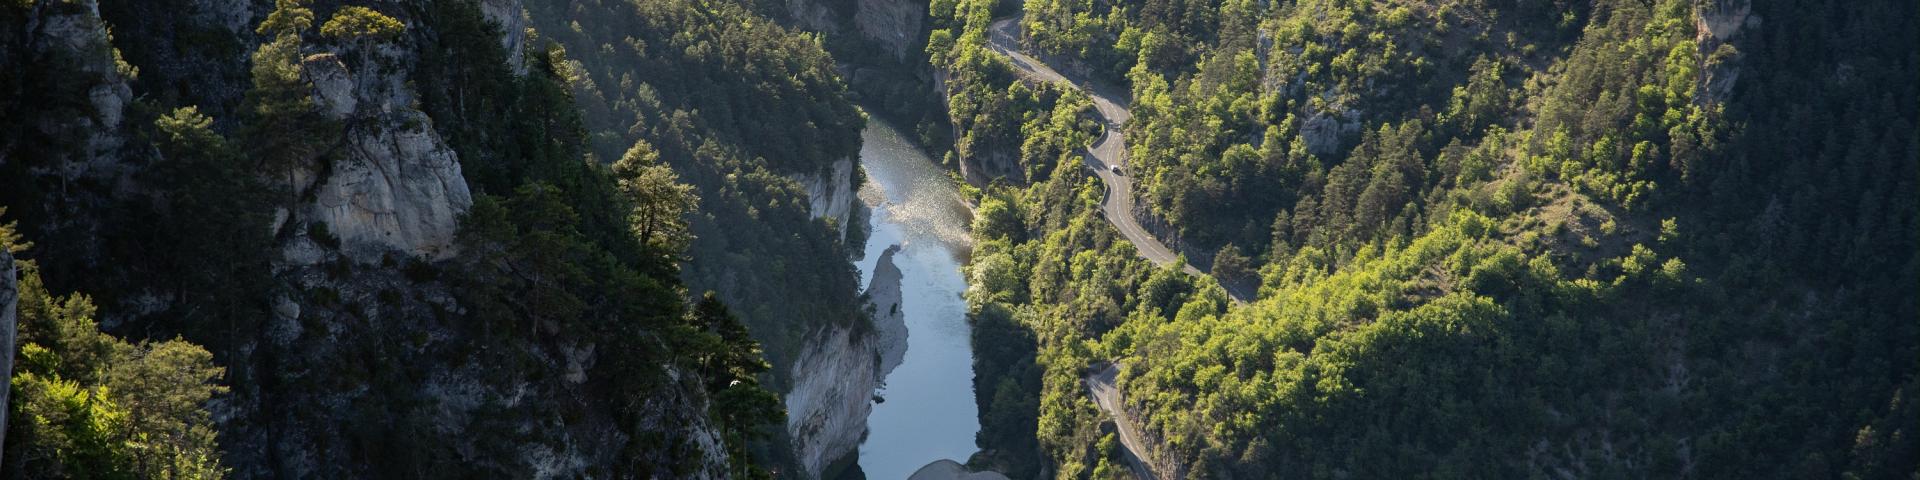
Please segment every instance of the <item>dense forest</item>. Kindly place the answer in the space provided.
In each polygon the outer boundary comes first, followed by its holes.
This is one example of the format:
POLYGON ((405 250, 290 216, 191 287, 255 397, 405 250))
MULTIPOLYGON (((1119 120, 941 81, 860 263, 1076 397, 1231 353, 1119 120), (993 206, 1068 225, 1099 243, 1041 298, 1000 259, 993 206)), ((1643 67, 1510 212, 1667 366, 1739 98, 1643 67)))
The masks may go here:
POLYGON ((775 323, 776 309, 810 322, 862 322, 841 230, 810 215, 806 195, 788 176, 852 154, 861 122, 819 45, 741 8, 708 9, 678 1, 609 4, 599 11, 521 13, 519 2, 440 0, 388 3, 277 0, 270 2, 27 1, 0 6, 0 207, 0 244, 17 257, 18 332, 2 472, 10 478, 207 478, 228 476, 515 477, 556 475, 742 478, 769 476, 786 465, 766 444, 782 418, 778 381, 755 338, 794 343, 807 326, 775 323), (591 44, 570 41, 618 31, 626 38, 629 58, 591 44), (536 24, 573 14, 593 16, 598 32, 536 24), (586 68, 614 63, 643 77, 586 68), (799 260, 785 276, 764 267, 799 260), (620 89, 604 95, 595 80, 620 89))
POLYGON ((789 358, 808 329, 803 326, 780 326, 781 321, 857 321, 862 305, 854 296, 857 277, 847 259, 846 243, 834 241, 842 230, 857 237, 859 231, 809 218, 807 196, 786 174, 817 172, 856 155, 863 116, 844 98, 845 89, 824 50, 805 34, 792 33, 738 5, 723 3, 701 8, 683 1, 534 2, 528 5, 533 22, 559 44, 581 53, 569 61, 573 93, 587 114, 583 123, 591 154, 604 159, 620 158, 635 141, 646 143, 701 195, 700 209, 688 218, 693 237, 687 281, 748 307, 739 312, 762 336, 776 360, 789 358), (771 263, 777 268, 758 275, 740 275, 771 263))
POLYGON ((984 447, 1000 455, 975 461, 1018 477, 1105 478, 1127 475, 1106 414, 1088 397, 1084 376, 1106 361, 1120 365, 1125 414, 1152 440, 1144 456, 1158 475, 1177 478, 1639 476, 1904 478, 1916 472, 1914 424, 1920 275, 1920 151, 1916 151, 1916 11, 1901 2, 1264 2, 1031 0, 1020 6, 983 1, 935 2, 930 56, 955 79, 948 89, 961 156, 1012 155, 1025 172, 982 192, 971 271, 984 447), (1210 279, 1149 265, 1098 216, 1103 191, 1070 149, 1091 137, 1047 119, 1073 118, 1074 102, 1032 102, 1023 92, 1044 90, 984 47, 988 22, 1021 12, 1022 46, 1060 67, 1131 87, 1132 117, 1125 127, 1137 215, 1167 227, 1157 235, 1210 256, 1210 279), (1246 279, 1260 283, 1258 300, 1234 306, 1216 284, 1246 279))

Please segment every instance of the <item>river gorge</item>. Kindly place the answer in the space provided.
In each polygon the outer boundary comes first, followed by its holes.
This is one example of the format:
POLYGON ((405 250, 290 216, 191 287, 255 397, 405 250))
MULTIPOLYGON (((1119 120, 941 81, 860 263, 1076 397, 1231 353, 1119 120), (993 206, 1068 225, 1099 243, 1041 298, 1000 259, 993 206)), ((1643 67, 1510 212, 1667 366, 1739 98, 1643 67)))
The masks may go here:
POLYGON ((871 233, 863 256, 856 263, 866 284, 872 284, 877 270, 884 270, 883 257, 889 257, 901 276, 898 301, 875 298, 876 317, 884 317, 895 311, 903 317, 909 334, 904 359, 887 377, 868 419, 868 435, 859 450, 859 464, 869 479, 904 479, 923 466, 944 458, 963 462, 977 450, 973 438, 979 427, 972 381, 972 353, 963 292, 967 287, 961 269, 970 250, 969 215, 949 174, 887 122, 873 117, 864 131, 861 158, 868 179, 858 194, 870 210, 871 233))

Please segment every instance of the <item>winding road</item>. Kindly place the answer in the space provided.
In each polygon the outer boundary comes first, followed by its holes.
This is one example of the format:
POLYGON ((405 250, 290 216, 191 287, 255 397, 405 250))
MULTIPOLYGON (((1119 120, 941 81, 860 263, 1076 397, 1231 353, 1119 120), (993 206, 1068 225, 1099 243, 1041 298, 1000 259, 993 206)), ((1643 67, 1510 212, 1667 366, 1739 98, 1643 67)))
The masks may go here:
POLYGON ((1157 480, 1162 478, 1154 473, 1141 454, 1147 451, 1139 433, 1127 416, 1123 415, 1124 409, 1121 393, 1117 386, 1116 381, 1119 370, 1117 365, 1109 363, 1100 366, 1086 376, 1086 381, 1089 392, 1099 408, 1114 418, 1119 440, 1128 465, 1136 477, 1145 480, 1157 480))
MULTIPOLYGON (((1005 56, 1024 75, 1035 80, 1073 85, 1089 95, 1098 114, 1096 119, 1103 127, 1103 134, 1081 157, 1107 187, 1102 209, 1103 217, 1134 245, 1139 255, 1158 265, 1179 263, 1182 271, 1193 276, 1207 275, 1190 264, 1184 263, 1178 254, 1143 228, 1132 212, 1132 170, 1128 164, 1123 127, 1132 117, 1128 107, 1130 93, 1121 88, 1078 75, 1063 74, 1026 53, 1020 41, 1019 15, 993 21, 989 34, 989 48, 1005 56), (1122 173, 1115 173, 1113 166, 1118 166, 1122 173)), ((1129 468, 1136 477, 1145 480, 1158 480, 1164 477, 1155 473, 1143 454, 1149 450, 1131 416, 1125 413, 1123 395, 1116 383, 1119 367, 1109 362, 1095 367, 1084 379, 1090 395, 1098 407, 1114 419, 1120 443, 1129 468)), ((1253 296, 1246 285, 1229 285, 1223 282, 1222 286, 1235 303, 1243 303, 1253 296)))
MULTIPOLYGON (((1103 133, 1081 158, 1107 186, 1105 200, 1102 206, 1103 217, 1134 245, 1139 255, 1158 265, 1179 263, 1182 271, 1195 276, 1207 275, 1192 265, 1182 262, 1178 254, 1142 227, 1132 212, 1132 182, 1129 176, 1134 172, 1127 163, 1127 150, 1122 126, 1132 117, 1129 110, 1130 92, 1117 86, 1078 75, 1069 76, 1026 54, 1020 41, 1020 14, 994 21, 990 27, 988 44, 991 49, 1009 58, 1011 64, 1023 74, 1036 80, 1069 84, 1088 94, 1098 114, 1096 120, 1103 126, 1103 133), (1113 166, 1118 166, 1123 173, 1114 173, 1113 166)), ((1243 287, 1220 283, 1235 303, 1243 303, 1253 295, 1243 287)))
MULTIPOLYGON (((1122 172, 1132 173, 1126 162, 1127 150, 1122 126, 1132 117, 1128 105, 1130 94, 1115 86, 1085 78, 1068 77, 1025 53, 1021 48, 1019 19, 1018 15, 993 21, 989 34, 989 47, 1009 58, 1011 63, 1025 75, 1040 81, 1066 83, 1087 92, 1093 103, 1104 132, 1081 158, 1107 186, 1107 195, 1102 207, 1103 217, 1134 245, 1139 255, 1158 265, 1180 262, 1181 269, 1191 275, 1206 275, 1190 264, 1182 263, 1180 256, 1140 226, 1131 209, 1133 203, 1131 178, 1113 171, 1112 166, 1118 166, 1122 172)), ((1160 480, 1144 460, 1146 445, 1123 407, 1122 395, 1116 384, 1118 366, 1106 364, 1087 375, 1085 379, 1090 394, 1099 408, 1113 418, 1128 466, 1136 477, 1145 480, 1160 480)))

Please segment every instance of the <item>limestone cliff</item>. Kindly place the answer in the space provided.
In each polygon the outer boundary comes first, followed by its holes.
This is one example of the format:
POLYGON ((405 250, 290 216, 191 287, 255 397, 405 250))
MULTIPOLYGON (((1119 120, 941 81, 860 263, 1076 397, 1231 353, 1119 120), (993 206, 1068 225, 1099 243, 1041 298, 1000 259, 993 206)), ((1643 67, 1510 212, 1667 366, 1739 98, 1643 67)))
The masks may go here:
POLYGON ((794 383, 785 400, 788 411, 787 428, 796 457, 807 478, 821 478, 829 466, 853 454, 864 436, 867 416, 871 411, 873 395, 882 377, 874 353, 877 349, 871 335, 859 335, 852 329, 828 328, 813 335, 791 367, 794 383))
MULTIPOLYGON (((667 367, 665 381, 628 417, 615 416, 602 390, 611 381, 594 366, 608 353, 591 338, 539 337, 527 342, 503 342, 439 320, 467 313, 450 282, 431 277, 461 256, 453 247, 460 217, 474 202, 458 156, 437 128, 436 120, 421 110, 412 79, 420 59, 421 35, 387 43, 346 43, 310 53, 301 64, 316 110, 343 127, 336 145, 288 180, 301 201, 277 218, 282 238, 276 276, 288 285, 253 356, 267 363, 247 373, 260 379, 236 384, 227 438, 240 476, 313 477, 369 476, 394 459, 385 456, 448 451, 478 472, 504 472, 522 478, 581 478, 626 469, 638 475, 724 479, 728 462, 718 429, 709 420, 701 379, 676 367, 667 367), (420 436, 415 453, 366 451, 355 447, 363 435, 420 436), (680 455, 643 458, 642 466, 624 464, 633 453, 621 449, 638 442, 652 442, 680 455), (345 359, 378 357, 380 364, 338 367, 345 359), (659 439, 636 439, 623 432, 655 432, 659 439)), ((485 18, 499 26, 514 74, 524 74, 518 55, 526 37, 518 0, 488 0, 478 5, 485 18)), ((433 24, 409 18, 409 28, 432 28, 433 24)))
POLYGON ((1757 30, 1762 23, 1761 16, 1752 13, 1751 0, 1697 0, 1695 4, 1695 41, 1703 54, 1700 64, 1701 74, 1698 81, 1704 95, 1700 97, 1703 102, 1718 104, 1727 100, 1740 77, 1741 71, 1739 67, 1740 52, 1733 44, 1743 31, 1757 30))
POLYGON ((787 23, 792 27, 822 33, 830 39, 826 44, 833 54, 840 77, 846 81, 853 99, 871 114, 883 116, 918 133, 915 140, 936 151, 952 148, 952 137, 942 126, 947 123, 943 73, 928 63, 925 47, 931 25, 928 2, 907 0, 856 0, 841 2, 818 0, 786 0, 787 23))
POLYGON ((473 201, 455 154, 435 130, 428 116, 412 106, 415 95, 406 82, 407 72, 402 69, 416 60, 406 50, 384 45, 358 53, 358 75, 334 54, 314 54, 303 61, 303 70, 313 87, 314 102, 328 117, 348 125, 341 154, 299 177, 312 182, 295 181, 294 189, 313 193, 300 218, 323 223, 359 258, 377 260, 381 251, 389 249, 438 260, 450 257, 457 218, 473 201))
MULTIPOLYGON (((17 220, 36 211, 71 213, 103 211, 115 207, 115 198, 128 195, 136 188, 133 176, 138 162, 127 159, 150 151, 128 141, 132 134, 126 126, 133 96, 130 84, 138 70, 121 60, 120 52, 115 49, 97 0, 75 0, 58 2, 32 2, 10 10, 0 24, 0 206, 11 206, 10 215, 17 220)), ((105 230, 99 214, 49 216, 49 229, 61 234, 37 237, 39 241, 81 251, 103 250, 105 230)), ((83 268, 99 268, 97 255, 63 260, 83 268)))
MULTIPOLYGON (((705 380, 683 367, 667 366, 638 405, 612 405, 611 351, 601 339, 559 335, 515 339, 460 323, 473 313, 454 294, 461 286, 444 273, 465 257, 452 248, 460 216, 474 201, 457 154, 445 136, 453 122, 486 122, 500 119, 437 118, 425 112, 416 76, 436 38, 429 7, 462 8, 501 27, 500 45, 517 55, 525 41, 519 0, 490 0, 474 5, 420 1, 315 1, 316 27, 344 3, 372 7, 405 23, 407 32, 390 39, 338 41, 310 32, 300 65, 316 113, 339 126, 316 135, 323 146, 289 175, 261 175, 255 180, 282 189, 258 212, 260 229, 276 232, 267 248, 236 254, 264 264, 259 299, 233 294, 229 307, 250 320, 215 326, 199 325, 175 279, 124 277, 164 258, 127 248, 145 237, 106 244, 99 233, 155 230, 128 208, 147 209, 171 175, 155 173, 168 162, 149 136, 157 111, 194 105, 215 119, 215 131, 236 146, 245 140, 248 53, 262 42, 252 29, 273 2, 252 0, 56 0, 23 3, 20 23, 0 20, 0 127, 0 198, 40 245, 34 258, 69 289, 119 288, 100 298, 103 329, 131 338, 177 335, 211 345, 232 391, 209 404, 232 477, 312 478, 425 477, 579 478, 584 477, 724 478, 730 474, 719 428, 709 418, 705 380), (140 52, 123 59, 116 46, 140 52)), ((10 345, 13 323, 11 257, 0 251, 0 343, 10 345)))
POLYGON ((843 158, 835 161, 827 168, 811 174, 797 174, 790 176, 806 190, 812 217, 829 219, 838 227, 843 234, 848 230, 858 201, 856 192, 854 163, 852 159, 843 158))
POLYGON ((835 34, 857 32, 862 38, 879 46, 897 60, 906 60, 919 53, 915 49, 924 42, 923 31, 928 14, 926 2, 895 0, 856 0, 850 4, 851 11, 836 11, 850 6, 842 4, 829 5, 818 0, 787 0, 788 14, 805 29, 835 34))
POLYGON ((483 0, 479 5, 482 13, 490 21, 498 25, 502 35, 500 41, 502 48, 507 55, 508 64, 518 76, 527 73, 524 58, 527 37, 524 33, 529 26, 524 13, 524 8, 521 0, 483 0))
POLYGON ((36 2, 28 18, 27 54, 48 65, 58 65, 70 70, 63 75, 68 81, 57 87, 81 93, 85 101, 78 115, 48 115, 36 126, 46 136, 72 142, 77 148, 64 160, 56 173, 69 182, 88 176, 99 177, 113 175, 125 138, 120 125, 132 93, 128 82, 134 71, 120 60, 118 52, 113 49, 105 24, 100 19, 98 0, 76 0, 69 2, 36 2))
POLYGON ((796 455, 808 478, 819 478, 838 462, 849 461, 864 437, 875 391, 884 381, 887 374, 903 360, 906 346, 906 328, 899 308, 901 273, 892 260, 899 248, 895 245, 879 257, 868 293, 874 314, 872 329, 828 327, 812 335, 790 369, 794 383, 786 398, 788 413, 787 429, 796 455))

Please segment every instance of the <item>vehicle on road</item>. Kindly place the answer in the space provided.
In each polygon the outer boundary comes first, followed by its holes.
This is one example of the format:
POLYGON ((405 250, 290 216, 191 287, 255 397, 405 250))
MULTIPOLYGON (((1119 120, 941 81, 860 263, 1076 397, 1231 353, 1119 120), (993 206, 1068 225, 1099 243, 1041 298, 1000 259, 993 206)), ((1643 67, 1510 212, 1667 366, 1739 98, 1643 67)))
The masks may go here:
POLYGON ((1120 166, 1116 165, 1111 165, 1113 166, 1109 166, 1109 170, 1116 175, 1120 175, 1124 176, 1125 174, 1120 166))

